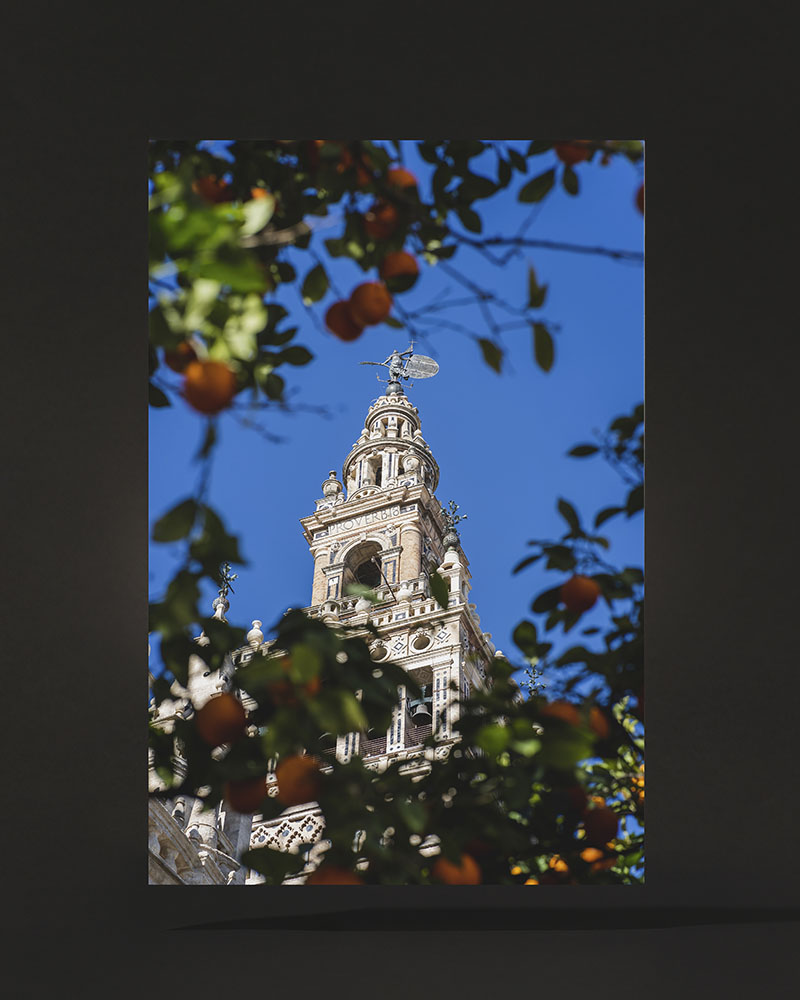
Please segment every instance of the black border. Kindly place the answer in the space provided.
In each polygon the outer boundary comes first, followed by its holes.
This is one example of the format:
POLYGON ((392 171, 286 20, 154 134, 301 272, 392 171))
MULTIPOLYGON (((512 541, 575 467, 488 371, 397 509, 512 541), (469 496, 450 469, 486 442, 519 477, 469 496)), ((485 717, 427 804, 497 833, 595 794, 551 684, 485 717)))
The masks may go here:
POLYGON ((451 11, 446 19, 417 2, 392 21, 389 49, 368 5, 314 7, 314 36, 303 25, 309 11, 229 11, 219 32, 232 46, 219 53, 212 23, 158 9, 109 11, 90 24, 60 6, 47 11, 47 29, 15 12, 18 34, 8 52, 11 113, 20 123, 6 213, 8 364, 4 370, 9 511, 4 595, 10 772, 6 793, 15 818, 17 897, 6 909, 10 927, 160 930, 224 920, 293 918, 305 912, 378 907, 407 930, 429 909, 448 907, 441 920, 488 932, 517 892, 498 887, 417 890, 328 890, 324 900, 291 890, 173 893, 146 886, 144 744, 146 589, 145 211, 145 141, 155 135, 452 134, 603 134, 645 137, 648 151, 647 382, 648 884, 635 890, 573 887, 567 895, 542 886, 528 908, 613 914, 634 907, 677 908, 689 924, 698 908, 713 905, 744 920, 750 907, 786 910, 799 899, 795 838, 790 816, 797 689, 791 627, 795 618, 789 405, 795 379, 776 336, 788 327, 791 248, 782 194, 792 181, 783 171, 781 100, 792 84, 779 14, 762 4, 757 14, 717 16, 676 3, 657 15, 631 3, 549 15, 497 3, 476 22, 451 11), (354 34, 361 38, 355 63, 343 55, 354 34))

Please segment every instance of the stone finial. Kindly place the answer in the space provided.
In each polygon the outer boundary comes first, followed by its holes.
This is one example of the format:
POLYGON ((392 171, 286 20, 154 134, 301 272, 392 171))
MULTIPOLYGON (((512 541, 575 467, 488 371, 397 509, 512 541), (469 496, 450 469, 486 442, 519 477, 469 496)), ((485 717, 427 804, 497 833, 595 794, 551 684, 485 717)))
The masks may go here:
POLYGON ((343 488, 341 483, 338 479, 334 470, 329 471, 329 478, 324 481, 321 488, 324 496, 329 498, 334 497, 341 493, 343 488))
POLYGON ((225 622, 225 613, 229 609, 230 605, 229 601, 224 597, 220 595, 213 601, 212 606, 214 610, 213 618, 225 622))
POLYGON ((249 644, 255 648, 259 646, 263 641, 264 637, 263 632, 261 629, 262 623, 260 620, 253 620, 251 630, 246 634, 246 639, 249 644))

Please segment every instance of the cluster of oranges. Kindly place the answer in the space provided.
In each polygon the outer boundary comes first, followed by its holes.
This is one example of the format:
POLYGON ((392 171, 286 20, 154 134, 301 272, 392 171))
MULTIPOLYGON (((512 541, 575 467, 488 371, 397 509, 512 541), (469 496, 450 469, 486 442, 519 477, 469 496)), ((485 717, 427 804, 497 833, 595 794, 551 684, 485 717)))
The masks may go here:
MULTIPOLYGON (((573 703, 561 700, 545 703, 538 714, 545 717, 557 718, 572 726, 579 727, 583 725, 579 707, 573 703)), ((607 738, 610 732, 610 727, 608 719, 605 713, 599 706, 594 705, 589 709, 588 726, 599 740, 603 740, 607 738)))
MULTIPOLYGON (((328 310, 325 317, 326 326, 339 340, 352 341, 358 338, 366 326, 379 324, 388 317, 392 303, 392 298, 385 284, 390 279, 404 277, 416 277, 419 272, 419 265, 414 256, 402 249, 385 254, 378 268, 380 281, 363 282, 355 288, 348 299, 335 301, 328 310)), ((363 216, 363 228, 366 235, 376 242, 387 240, 395 233, 399 223, 398 208, 390 201, 379 197, 363 216)), ((386 184, 399 190, 417 188, 417 178, 405 168, 395 167, 387 171, 386 184)))

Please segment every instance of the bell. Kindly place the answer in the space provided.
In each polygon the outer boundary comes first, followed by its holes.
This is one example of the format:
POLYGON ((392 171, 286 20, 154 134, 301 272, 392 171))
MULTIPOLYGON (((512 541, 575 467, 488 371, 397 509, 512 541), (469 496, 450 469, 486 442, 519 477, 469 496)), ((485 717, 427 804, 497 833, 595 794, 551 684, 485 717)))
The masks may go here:
POLYGON ((416 727, 430 725, 432 721, 432 717, 425 702, 421 702, 415 709, 412 715, 412 721, 416 727))
POLYGON ((432 717, 427 704, 425 696, 425 685, 422 688, 422 696, 420 700, 412 704, 412 709, 411 720, 416 727, 430 725, 432 722, 432 717))

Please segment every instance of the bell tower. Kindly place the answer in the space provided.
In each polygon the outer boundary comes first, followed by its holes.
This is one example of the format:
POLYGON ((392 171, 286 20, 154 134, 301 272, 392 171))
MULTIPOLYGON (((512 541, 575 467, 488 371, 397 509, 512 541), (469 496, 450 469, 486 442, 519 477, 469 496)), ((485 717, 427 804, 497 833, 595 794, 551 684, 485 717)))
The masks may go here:
POLYGON ((332 624, 373 623, 380 637, 371 641, 371 654, 376 663, 388 658, 408 671, 424 689, 423 697, 412 702, 402 698, 388 733, 355 734, 339 741, 336 755, 345 761, 356 753, 379 768, 392 758, 426 759, 421 745, 431 733, 437 742, 436 756, 446 755, 453 740, 459 697, 484 682, 488 662, 496 653, 489 633, 482 632, 475 606, 468 601, 471 588, 469 564, 462 550, 453 514, 444 510, 435 495, 440 469, 422 433, 419 412, 406 395, 399 379, 435 373, 436 363, 413 355, 404 369, 397 351, 387 361, 391 371, 385 394, 371 402, 360 434, 343 463, 341 479, 332 471, 322 485, 315 513, 300 520, 314 561, 311 602, 306 612, 332 624), (430 576, 434 571, 448 584, 448 607, 441 607, 431 592, 430 576), (348 590, 353 583, 368 587, 379 597, 377 605, 348 590), (435 368, 425 372, 425 361, 435 368))

